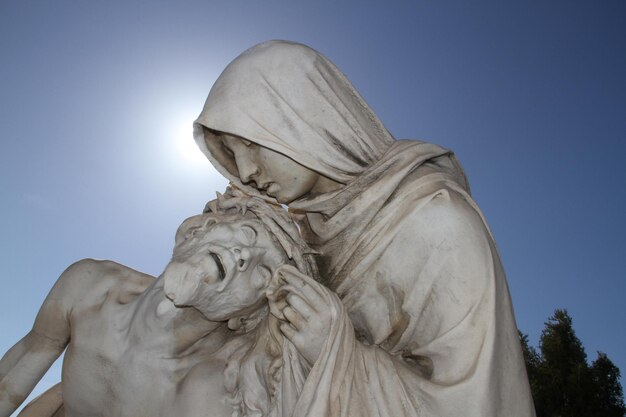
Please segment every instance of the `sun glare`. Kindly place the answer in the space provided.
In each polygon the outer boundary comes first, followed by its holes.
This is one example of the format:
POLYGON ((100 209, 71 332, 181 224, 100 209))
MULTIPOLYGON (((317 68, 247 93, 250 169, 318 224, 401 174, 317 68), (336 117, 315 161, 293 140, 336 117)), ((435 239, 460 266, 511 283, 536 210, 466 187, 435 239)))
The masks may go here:
POLYGON ((200 164, 207 164, 208 162, 206 158, 195 142, 193 136, 193 129, 191 121, 186 120, 179 128, 176 137, 176 139, 179 151, 184 160, 189 163, 200 164))

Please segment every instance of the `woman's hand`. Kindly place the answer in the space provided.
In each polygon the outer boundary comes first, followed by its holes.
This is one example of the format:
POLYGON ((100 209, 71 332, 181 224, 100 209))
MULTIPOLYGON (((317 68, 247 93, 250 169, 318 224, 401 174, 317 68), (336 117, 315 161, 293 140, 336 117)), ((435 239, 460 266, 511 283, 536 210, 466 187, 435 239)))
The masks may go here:
POLYGON ((345 314, 342 304, 337 295, 313 279, 299 272, 294 266, 284 265, 277 269, 274 274, 273 283, 268 290, 267 295, 270 302, 270 310, 272 314, 282 321, 280 329, 287 339, 291 341, 299 352, 311 366, 317 361, 327 337, 333 321, 345 314))

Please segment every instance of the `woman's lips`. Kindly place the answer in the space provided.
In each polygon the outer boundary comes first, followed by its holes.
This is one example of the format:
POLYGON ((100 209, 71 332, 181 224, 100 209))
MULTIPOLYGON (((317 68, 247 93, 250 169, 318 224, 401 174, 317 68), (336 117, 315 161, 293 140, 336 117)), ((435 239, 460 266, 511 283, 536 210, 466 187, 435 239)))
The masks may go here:
POLYGON ((275 197, 275 195, 280 189, 279 185, 273 182, 272 182, 266 190, 266 193, 271 196, 274 197, 275 197))

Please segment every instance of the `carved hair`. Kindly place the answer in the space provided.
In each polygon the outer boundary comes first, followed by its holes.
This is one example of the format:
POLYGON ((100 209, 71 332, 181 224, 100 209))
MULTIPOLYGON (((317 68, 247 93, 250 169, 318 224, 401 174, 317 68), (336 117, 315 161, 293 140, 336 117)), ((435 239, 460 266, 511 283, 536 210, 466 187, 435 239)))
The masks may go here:
MULTIPOLYGON (((284 357, 298 355, 297 351, 284 337, 278 328, 279 322, 274 316, 268 315, 266 307, 249 316, 241 329, 245 333, 231 341, 235 350, 228 359, 228 363, 224 373, 226 390, 230 395, 229 402, 235 409, 233 417, 269 416, 275 413, 280 401, 280 380, 284 357)), ((261 222, 275 241, 300 271, 316 279, 320 277, 313 257, 316 253, 304 241, 297 226, 283 207, 271 204, 257 197, 252 197, 233 187, 229 187, 224 195, 218 194, 217 199, 211 201, 205 206, 204 213, 247 216, 250 212, 261 222)))
POLYGON ((249 212, 253 213, 261 222, 283 249, 288 258, 294 262, 296 267, 303 273, 317 279, 319 278, 317 267, 313 255, 317 254, 302 238, 297 225, 282 206, 271 204, 257 197, 250 196, 231 185, 222 196, 219 192, 216 199, 211 201, 205 206, 204 213, 238 214, 245 215, 249 212))

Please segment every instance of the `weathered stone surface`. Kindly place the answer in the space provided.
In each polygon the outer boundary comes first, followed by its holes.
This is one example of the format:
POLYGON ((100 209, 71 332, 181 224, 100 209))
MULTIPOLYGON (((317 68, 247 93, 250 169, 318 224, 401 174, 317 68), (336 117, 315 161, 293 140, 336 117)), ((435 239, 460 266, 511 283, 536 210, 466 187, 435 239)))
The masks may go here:
POLYGON ((492 236, 480 210, 470 196, 466 177, 452 152, 426 142, 395 140, 347 79, 328 59, 304 45, 279 40, 255 46, 235 59, 216 81, 194 128, 197 143, 216 168, 246 193, 287 204, 299 218, 303 237, 319 254, 317 258, 323 286, 296 273, 304 287, 294 284, 286 290, 293 296, 292 311, 279 317, 292 325, 285 333, 312 367, 296 404, 294 416, 533 416, 534 412, 504 272, 492 236))
POLYGON ((274 40, 253 47, 234 60, 217 80, 193 129, 197 144, 212 163, 233 185, 226 195, 208 205, 209 213, 186 220, 178 231, 173 259, 161 277, 156 279, 110 261, 83 260, 71 266, 60 278, 43 305, 32 331, 0 361, 0 416, 7 416, 20 404, 50 364, 67 346, 63 381, 24 410, 23 416, 258 416, 398 416, 532 417, 534 411, 504 272, 488 225, 470 194, 466 177, 452 152, 432 144, 394 138, 346 78, 328 59, 304 45, 274 40), (289 205, 289 215, 280 205, 289 205))

